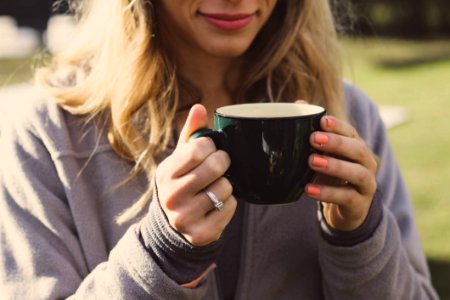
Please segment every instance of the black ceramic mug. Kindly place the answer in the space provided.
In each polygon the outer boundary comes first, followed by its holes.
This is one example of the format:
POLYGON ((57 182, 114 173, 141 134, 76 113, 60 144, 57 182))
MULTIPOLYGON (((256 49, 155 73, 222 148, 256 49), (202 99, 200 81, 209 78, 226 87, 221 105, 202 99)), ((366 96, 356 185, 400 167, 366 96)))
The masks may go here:
POLYGON ((311 181, 314 172, 308 167, 308 158, 314 151, 310 145, 309 140, 311 133, 320 129, 320 119, 325 113, 325 109, 315 105, 291 103, 251 103, 225 106, 217 109, 214 116, 214 130, 206 129, 195 132, 191 138, 206 136, 212 138, 217 148, 226 151, 231 159, 231 165, 225 175, 230 181, 233 187, 233 193, 236 198, 255 204, 279 204, 288 203, 298 200, 303 192, 306 184, 311 181))

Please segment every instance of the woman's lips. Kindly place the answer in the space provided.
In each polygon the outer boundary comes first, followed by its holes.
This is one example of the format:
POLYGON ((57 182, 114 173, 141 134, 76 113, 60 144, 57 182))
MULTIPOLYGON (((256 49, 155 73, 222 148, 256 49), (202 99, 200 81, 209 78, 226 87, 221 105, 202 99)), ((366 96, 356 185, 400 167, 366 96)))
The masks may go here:
POLYGON ((241 29, 248 25, 253 19, 253 14, 213 14, 199 13, 204 18, 206 22, 215 27, 222 30, 232 31, 241 29))

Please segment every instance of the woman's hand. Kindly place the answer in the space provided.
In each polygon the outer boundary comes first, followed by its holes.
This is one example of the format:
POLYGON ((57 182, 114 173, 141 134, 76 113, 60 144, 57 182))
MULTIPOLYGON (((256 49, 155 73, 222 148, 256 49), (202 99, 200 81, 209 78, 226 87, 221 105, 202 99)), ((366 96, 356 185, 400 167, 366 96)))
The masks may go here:
POLYGON ((378 164, 375 156, 360 137, 354 128, 348 123, 330 116, 326 116, 321 119, 321 127, 324 132, 316 132, 311 135, 310 142, 315 149, 323 151, 324 155, 314 154, 310 156, 309 166, 319 174, 313 184, 308 184, 305 191, 310 197, 322 202, 323 206, 323 214, 327 224, 337 230, 350 231, 355 229, 363 223, 368 213, 372 200, 377 188, 375 176, 378 164))
POLYGON ((174 152, 159 165, 156 172, 156 182, 160 203, 172 227, 186 238, 193 246, 204 246, 219 239, 223 231, 232 218, 237 205, 236 200, 232 194, 232 187, 230 183, 223 175, 230 165, 230 159, 227 153, 216 149, 213 141, 209 138, 203 137, 192 140, 188 140, 193 132, 202 128, 206 128, 208 119, 206 109, 201 105, 194 105, 191 109, 181 133, 179 141, 174 152), (215 209, 212 202, 206 194, 205 188, 215 194, 224 204, 222 211, 215 209))

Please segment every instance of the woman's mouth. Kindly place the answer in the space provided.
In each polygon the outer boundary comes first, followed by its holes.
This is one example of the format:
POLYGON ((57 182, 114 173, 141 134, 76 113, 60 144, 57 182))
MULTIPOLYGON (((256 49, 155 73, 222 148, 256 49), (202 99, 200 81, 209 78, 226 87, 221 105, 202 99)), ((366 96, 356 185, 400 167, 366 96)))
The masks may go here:
POLYGON ((248 25, 252 21, 254 14, 224 14, 220 13, 214 14, 203 13, 199 13, 200 16, 203 17, 206 22, 215 27, 221 30, 232 31, 240 30, 248 25))

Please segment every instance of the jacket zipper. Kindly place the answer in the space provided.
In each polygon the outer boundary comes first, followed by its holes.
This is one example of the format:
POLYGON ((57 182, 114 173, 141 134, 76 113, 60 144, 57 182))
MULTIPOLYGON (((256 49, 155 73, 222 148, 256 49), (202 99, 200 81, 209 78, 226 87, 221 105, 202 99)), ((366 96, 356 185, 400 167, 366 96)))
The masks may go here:
POLYGON ((216 289, 218 297, 218 300, 224 300, 223 295, 221 283, 219 279, 219 275, 218 270, 219 266, 218 266, 214 269, 214 273, 216 285, 216 289))
POLYGON ((251 237, 248 235, 249 219, 250 214, 249 212, 250 208, 248 204, 244 202, 240 202, 243 204, 243 221, 241 237, 241 246, 239 266, 237 282, 234 297, 234 299, 238 299, 236 295, 242 294, 241 291, 243 288, 243 284, 245 280, 244 276, 246 264, 247 244, 247 240, 251 237))

